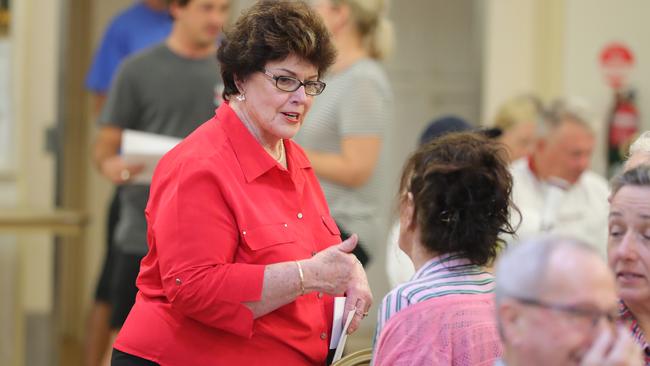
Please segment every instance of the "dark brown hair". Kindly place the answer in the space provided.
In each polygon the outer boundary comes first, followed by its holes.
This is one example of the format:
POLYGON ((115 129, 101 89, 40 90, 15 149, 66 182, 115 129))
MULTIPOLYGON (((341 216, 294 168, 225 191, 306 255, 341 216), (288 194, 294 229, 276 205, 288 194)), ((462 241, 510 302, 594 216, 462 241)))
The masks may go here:
POLYGON ((221 65, 221 70, 224 87, 223 98, 228 100, 230 96, 239 94, 234 78, 244 79, 253 73, 263 70, 267 62, 282 60, 289 56, 294 55, 310 63, 316 67, 321 77, 335 60, 336 52, 326 28, 318 14, 302 1, 278 0, 264 0, 258 2, 243 13, 231 29, 225 32, 225 38, 217 53, 217 57, 221 65))
POLYGON ((166 0, 167 7, 168 6, 170 6, 175 3, 179 6, 181 7, 185 7, 191 0, 166 0))
POLYGON ((514 230, 509 221, 509 210, 512 204, 511 198, 512 178, 507 166, 504 149, 502 145, 477 133, 465 132, 445 135, 422 146, 410 157, 402 174, 400 191, 402 203, 408 192, 412 193, 414 205, 414 222, 418 226, 422 244, 431 251, 440 254, 457 253, 478 265, 488 264, 494 259, 503 240, 499 238, 499 234, 514 234, 514 230))

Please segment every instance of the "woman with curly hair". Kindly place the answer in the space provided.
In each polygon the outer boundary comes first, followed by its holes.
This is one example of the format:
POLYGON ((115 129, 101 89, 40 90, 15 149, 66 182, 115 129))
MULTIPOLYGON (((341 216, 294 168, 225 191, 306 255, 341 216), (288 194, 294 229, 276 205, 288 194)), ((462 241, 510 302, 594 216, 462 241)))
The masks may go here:
POLYGON ((491 365, 500 356, 501 348, 494 316, 494 276, 484 268, 493 261, 502 243, 498 236, 503 233, 513 234, 513 230, 509 223, 512 181, 502 146, 477 133, 466 132, 446 135, 423 146, 410 158, 402 174, 399 204, 400 233, 399 246, 410 258, 417 272, 410 281, 398 286, 386 295, 379 310, 376 336, 374 365, 412 364, 417 365, 491 365))

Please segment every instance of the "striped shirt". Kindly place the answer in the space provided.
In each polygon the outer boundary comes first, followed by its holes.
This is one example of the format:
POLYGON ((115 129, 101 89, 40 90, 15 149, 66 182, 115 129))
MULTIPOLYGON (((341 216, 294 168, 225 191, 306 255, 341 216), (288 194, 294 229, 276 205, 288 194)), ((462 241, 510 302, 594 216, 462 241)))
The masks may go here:
POLYGON ((458 294, 484 294, 494 292, 494 276, 482 267, 473 264, 467 259, 455 253, 451 253, 435 257, 427 262, 416 272, 411 280, 396 287, 385 296, 379 309, 377 325, 373 345, 377 341, 383 328, 390 318, 400 311, 414 304, 430 299, 447 295, 458 294))
POLYGON ((643 331, 639 325, 635 317, 626 305, 621 300, 619 309, 620 321, 630 330, 632 335, 634 339, 642 348, 645 365, 650 366, 650 345, 648 344, 643 331))

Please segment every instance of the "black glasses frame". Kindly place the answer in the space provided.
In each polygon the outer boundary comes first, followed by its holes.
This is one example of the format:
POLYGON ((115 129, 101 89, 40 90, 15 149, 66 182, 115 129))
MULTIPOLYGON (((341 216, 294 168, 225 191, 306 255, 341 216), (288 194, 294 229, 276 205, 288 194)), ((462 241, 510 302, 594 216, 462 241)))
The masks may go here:
POLYGON ((305 94, 313 96, 320 95, 324 90, 327 84, 319 80, 312 80, 302 81, 296 78, 289 76, 277 76, 271 73, 267 70, 264 70, 263 73, 275 81, 275 87, 280 90, 287 92, 293 92, 297 90, 303 85, 305 89, 305 94), (296 87, 292 89, 283 88, 279 86, 279 82, 283 80, 288 80, 295 83, 296 87), (316 88, 314 92, 310 92, 311 87, 316 88))
POLYGON ((593 327, 597 325, 600 319, 604 317, 609 324, 613 324, 618 320, 619 316, 618 311, 603 312, 601 311, 580 308, 574 305, 549 303, 541 300, 514 296, 508 296, 523 304, 549 309, 562 312, 578 317, 589 318, 593 327))

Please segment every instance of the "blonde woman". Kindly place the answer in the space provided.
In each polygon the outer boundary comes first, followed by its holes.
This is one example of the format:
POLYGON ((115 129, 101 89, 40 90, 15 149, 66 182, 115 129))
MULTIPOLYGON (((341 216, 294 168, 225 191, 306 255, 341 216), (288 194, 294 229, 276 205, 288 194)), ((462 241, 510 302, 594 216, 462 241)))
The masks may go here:
POLYGON ((387 76, 380 62, 388 55, 392 47, 393 38, 392 27, 385 15, 387 3, 383 0, 314 0, 314 7, 322 17, 330 33, 337 52, 337 60, 324 80, 328 86, 327 92, 314 102, 313 108, 296 140, 304 148, 321 183, 333 216, 339 225, 348 232, 359 234, 360 241, 371 248, 377 247, 376 243, 383 242, 381 215, 378 215, 380 198, 380 183, 383 165, 381 155, 384 136, 392 120, 393 96, 387 76))
POLYGON ((536 97, 532 95, 519 95, 508 100, 498 109, 494 122, 494 126, 502 131, 499 141, 506 146, 509 156, 511 162, 517 160, 530 154, 534 146, 536 130, 539 120, 543 114, 543 109, 541 101, 536 97))

